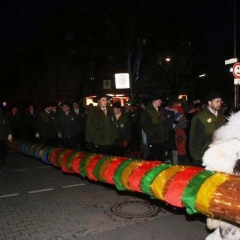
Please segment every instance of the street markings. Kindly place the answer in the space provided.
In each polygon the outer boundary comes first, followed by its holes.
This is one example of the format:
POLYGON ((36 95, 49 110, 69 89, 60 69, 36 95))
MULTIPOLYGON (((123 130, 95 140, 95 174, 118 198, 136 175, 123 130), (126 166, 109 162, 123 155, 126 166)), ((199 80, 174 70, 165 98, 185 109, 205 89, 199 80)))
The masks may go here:
POLYGON ((68 188, 80 186, 84 186, 86 184, 82 183, 80 184, 74 184, 70 185, 62 186, 62 188, 68 188))
POLYGON ((50 166, 43 166, 41 167, 36 167, 36 169, 42 169, 49 168, 53 168, 50 166))
POLYGON ((19 172, 31 170, 27 168, 25 169, 20 169, 10 170, 10 172, 19 172))
POLYGON ((5 198, 9 197, 18 196, 18 193, 14 193, 14 194, 0 195, 0 198, 5 198))
MULTIPOLYGON (((28 191, 29 194, 38 193, 52 191, 55 189, 53 188, 45 188, 47 189, 43 189, 28 191)), ((69 188, 74 187, 83 186, 86 184, 82 183, 80 184, 75 184, 62 186, 62 188, 69 188)), ((0 199, 3 198, 18 196, 20 194, 16 193, 12 193, 14 194, 0 195, 0 199)))
POLYGON ((43 189, 30 191, 28 192, 29 194, 43 192, 55 190, 52 188, 46 188, 48 189, 43 189))

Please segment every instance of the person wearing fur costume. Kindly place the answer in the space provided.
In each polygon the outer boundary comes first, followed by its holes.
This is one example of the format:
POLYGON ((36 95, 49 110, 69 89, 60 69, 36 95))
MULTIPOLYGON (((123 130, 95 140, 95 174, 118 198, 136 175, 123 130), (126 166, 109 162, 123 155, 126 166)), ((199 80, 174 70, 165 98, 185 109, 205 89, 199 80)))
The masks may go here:
MULTIPOLYGON (((229 117, 228 123, 216 130, 213 136, 213 140, 209 147, 206 151, 203 157, 203 165, 205 168, 207 170, 239 175, 240 173, 240 129, 239 125, 240 121, 240 111, 229 117)), ((207 236, 206 240, 240 240, 240 226, 236 224, 221 220, 211 218, 207 218, 207 226, 210 230, 214 230, 211 234, 207 236)))

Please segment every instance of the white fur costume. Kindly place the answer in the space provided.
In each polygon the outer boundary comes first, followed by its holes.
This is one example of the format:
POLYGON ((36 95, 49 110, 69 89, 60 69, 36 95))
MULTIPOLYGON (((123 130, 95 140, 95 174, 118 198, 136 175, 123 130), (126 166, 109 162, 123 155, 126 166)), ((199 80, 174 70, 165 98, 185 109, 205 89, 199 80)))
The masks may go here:
MULTIPOLYGON (((228 123, 215 131, 212 142, 209 148, 205 153, 203 157, 203 165, 207 171, 208 170, 222 172, 232 174, 240 174, 239 169, 236 170, 237 162, 240 158, 240 111, 230 117, 228 123)), ((207 226, 210 230, 216 230, 208 236, 205 240, 240 240, 240 226, 234 225, 230 223, 216 219, 208 218, 207 221, 207 226)))

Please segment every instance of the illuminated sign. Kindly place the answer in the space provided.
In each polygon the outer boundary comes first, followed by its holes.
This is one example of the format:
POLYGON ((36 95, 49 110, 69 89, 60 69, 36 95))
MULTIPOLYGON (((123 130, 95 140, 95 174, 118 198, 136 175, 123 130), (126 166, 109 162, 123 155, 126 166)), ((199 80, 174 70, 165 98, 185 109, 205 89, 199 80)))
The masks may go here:
POLYGON ((116 89, 126 89, 130 88, 129 74, 127 73, 118 73, 120 74, 115 74, 115 83, 116 89))

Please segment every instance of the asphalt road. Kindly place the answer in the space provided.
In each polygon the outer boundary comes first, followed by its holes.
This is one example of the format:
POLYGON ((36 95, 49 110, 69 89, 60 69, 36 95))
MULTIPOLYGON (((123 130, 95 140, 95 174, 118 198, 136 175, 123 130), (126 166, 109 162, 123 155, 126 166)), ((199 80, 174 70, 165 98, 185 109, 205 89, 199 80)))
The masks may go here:
POLYGON ((205 224, 205 216, 199 215, 190 216, 185 213, 185 209, 175 209, 158 200, 152 200, 147 196, 142 194, 130 192, 118 192, 115 187, 97 182, 92 182, 77 175, 64 174, 60 169, 57 169, 50 165, 45 165, 39 160, 22 155, 17 153, 11 152, 6 161, 6 165, 0 169, 0 240, 26 240, 30 239, 43 240, 69 240, 73 239, 96 240, 119 240, 117 239, 131 240, 135 239, 144 240, 156 239, 163 240, 204 240, 208 233, 205 224))

